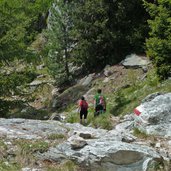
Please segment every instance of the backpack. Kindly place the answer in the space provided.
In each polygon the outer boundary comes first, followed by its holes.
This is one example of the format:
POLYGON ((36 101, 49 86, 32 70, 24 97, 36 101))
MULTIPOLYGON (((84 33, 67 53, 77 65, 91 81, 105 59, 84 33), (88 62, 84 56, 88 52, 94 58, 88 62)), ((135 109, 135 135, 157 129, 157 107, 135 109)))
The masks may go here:
POLYGON ((102 105, 104 108, 105 104, 105 100, 103 95, 99 95, 97 102, 97 105, 102 105))
POLYGON ((88 108, 88 104, 85 100, 81 100, 80 104, 81 108, 82 109, 87 110, 88 108))

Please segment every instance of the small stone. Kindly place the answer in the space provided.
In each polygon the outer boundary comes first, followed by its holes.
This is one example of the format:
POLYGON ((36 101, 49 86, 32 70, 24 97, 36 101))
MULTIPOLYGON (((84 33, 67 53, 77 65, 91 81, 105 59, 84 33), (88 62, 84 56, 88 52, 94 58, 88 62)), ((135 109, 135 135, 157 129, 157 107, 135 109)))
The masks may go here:
POLYGON ((155 147, 158 148, 162 147, 161 146, 161 144, 160 143, 156 143, 155 147))
POLYGON ((79 136, 85 139, 90 139, 92 137, 90 133, 80 133, 79 136))

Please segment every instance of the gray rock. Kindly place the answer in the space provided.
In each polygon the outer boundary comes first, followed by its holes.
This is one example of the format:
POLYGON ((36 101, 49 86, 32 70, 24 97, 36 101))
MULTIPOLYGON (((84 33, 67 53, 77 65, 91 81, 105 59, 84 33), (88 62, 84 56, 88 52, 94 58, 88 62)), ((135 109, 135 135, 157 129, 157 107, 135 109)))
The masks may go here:
POLYGON ((121 64, 128 68, 129 67, 136 68, 143 67, 143 68, 149 64, 151 62, 145 57, 139 56, 135 54, 133 54, 126 56, 126 59, 121 62, 121 64))
POLYGON ((90 74, 84 78, 80 80, 79 84, 83 85, 81 86, 86 86, 90 85, 92 81, 95 74, 93 73, 94 74, 90 74))
POLYGON ((51 93, 53 97, 59 95, 59 88, 54 88, 51 93))
POLYGON ((74 149, 72 150, 83 148, 86 144, 87 146, 87 142, 82 138, 78 136, 73 136, 69 138, 68 141, 70 143, 71 149, 74 149))
POLYGON ((106 77, 103 81, 103 83, 106 83, 110 81, 110 78, 106 77))
POLYGON ((163 94, 157 93, 148 96, 144 99, 142 104, 141 105, 141 111, 142 109, 140 116, 135 116, 135 124, 138 128, 143 130, 144 131, 148 134, 158 135, 167 137, 171 137, 171 114, 170 116, 171 110, 171 93, 163 94))
POLYGON ((62 121, 64 119, 59 115, 61 114, 56 113, 52 113, 52 114, 49 119, 52 120, 62 121))
POLYGON ((82 66, 77 67, 79 66, 74 66, 73 62, 72 64, 71 62, 69 65, 69 72, 73 75, 77 76, 81 74, 82 72, 82 66))
POLYGON ((107 78, 108 77, 111 75, 112 75, 113 72, 112 71, 110 67, 110 65, 107 65, 104 69, 104 74, 107 78))
POLYGON ((44 170, 40 169, 25 167, 27 168, 22 168, 22 171, 42 171, 44 170))
POLYGON ((164 93, 157 92, 152 94, 151 94, 147 96, 147 97, 142 100, 142 103, 148 102, 152 100, 156 97, 163 94, 164 93))
POLYGON ((18 119, 0 119, 0 137, 6 136, 6 138, 10 138, 11 139, 15 138, 28 139, 40 139, 44 137, 48 136, 51 134, 57 134, 55 133, 61 134, 65 134, 68 132, 67 128, 63 127, 63 126, 60 122, 56 121, 42 121, 36 120, 18 119))
POLYGON ((42 64, 37 66, 36 67, 37 70, 41 70, 45 68, 45 66, 46 65, 42 64))
POLYGON ((94 171, 95 170, 103 170, 101 171, 112 170, 119 171, 121 170, 126 171, 124 170, 131 171, 138 171, 136 170, 146 171, 148 167, 148 163, 147 160, 149 161, 157 159, 160 159, 160 155, 157 154, 153 149, 146 146, 142 146, 134 144, 129 144, 117 141, 102 141, 100 138, 99 140, 88 142, 88 145, 87 145, 79 150, 73 150, 70 146, 70 144, 65 143, 56 147, 57 148, 51 148, 48 152, 44 154, 44 158, 48 158, 52 160, 53 160, 52 151, 54 152, 56 149, 56 153, 53 153, 55 161, 56 160, 58 160, 58 155, 60 161, 60 153, 64 154, 66 158, 73 160, 79 163, 90 170, 94 171))
POLYGON ((37 86, 43 84, 43 81, 37 80, 32 81, 29 85, 32 86, 37 86))
POLYGON ((82 133, 82 132, 78 135, 81 137, 85 139, 89 139, 93 137, 92 136, 90 133, 82 133))
MULTIPOLYGON (((113 171, 147 171, 151 164, 160 161, 162 163, 164 159, 161 160, 161 155, 153 148, 143 145, 137 144, 133 142, 136 138, 129 133, 129 131, 119 130, 114 129, 109 131, 102 129, 96 129, 89 127, 85 127, 78 123, 73 124, 67 123, 61 123, 57 121, 42 121, 38 120, 16 119, 4 119, 0 118, 0 137, 4 137, 9 140, 14 138, 21 139, 33 139, 31 140, 42 139, 44 142, 48 136, 52 134, 62 134, 69 137, 66 142, 65 140, 60 145, 50 147, 48 151, 43 153, 39 153, 35 154, 37 160, 48 160, 58 162, 62 162, 66 160, 72 160, 81 165, 82 167, 91 171, 99 171, 97 170, 106 171, 106 170, 113 171)), ((9 153, 13 154, 14 149, 9 153)), ((11 147, 11 144, 7 145, 11 147)), ((151 171, 155 171, 155 167, 154 169, 151 171)))

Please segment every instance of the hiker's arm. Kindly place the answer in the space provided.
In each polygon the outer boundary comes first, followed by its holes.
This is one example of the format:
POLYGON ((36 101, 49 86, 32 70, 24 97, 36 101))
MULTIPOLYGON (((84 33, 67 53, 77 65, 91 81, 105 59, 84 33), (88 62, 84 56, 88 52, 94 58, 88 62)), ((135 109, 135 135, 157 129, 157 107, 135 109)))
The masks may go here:
POLYGON ((96 99, 94 98, 93 104, 94 102, 94 110, 96 107, 96 99))
POLYGON ((104 108, 106 111, 106 97, 104 97, 104 108))
POLYGON ((80 102, 79 100, 78 105, 78 110, 77 108, 78 113, 79 113, 81 109, 80 102))
POLYGON ((78 112, 79 113, 80 113, 81 107, 79 105, 77 110, 78 112))

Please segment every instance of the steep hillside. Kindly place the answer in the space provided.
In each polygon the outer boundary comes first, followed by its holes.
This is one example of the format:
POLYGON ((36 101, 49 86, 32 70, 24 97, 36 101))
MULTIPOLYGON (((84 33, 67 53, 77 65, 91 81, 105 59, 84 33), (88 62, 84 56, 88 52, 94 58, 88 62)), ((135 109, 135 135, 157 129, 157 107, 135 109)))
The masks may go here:
MULTIPOLYGON (((144 66, 126 66, 123 61, 120 65, 107 66, 99 73, 93 73, 75 81, 77 83, 61 91, 60 87, 55 87, 54 81, 48 74, 45 67, 41 65, 35 71, 38 75, 23 89, 32 99, 22 103, 26 105, 12 111, 10 117, 19 117, 20 119, 0 119, 0 171, 30 171, 34 170, 41 171, 60 171, 64 170, 83 171, 95 171, 101 169, 102 171, 111 170, 129 169, 133 170, 146 171, 149 169, 152 171, 170 171, 170 159, 171 155, 170 140, 171 133, 168 127, 170 127, 170 113, 171 108, 170 103, 171 97, 169 92, 171 92, 171 79, 160 82, 155 74, 153 67, 149 64, 144 66), (98 88, 101 88, 107 100, 107 111, 99 116, 94 118, 93 98, 98 88), (84 125, 79 124, 79 115, 77 109, 77 102, 83 94, 89 103, 88 123, 84 125), (143 104, 146 112, 141 115, 149 114, 145 121, 137 117, 137 120, 133 112, 134 108, 143 104), (138 127, 141 122, 146 125, 138 127), (156 95, 147 96, 153 93, 156 95), (36 119, 43 119, 43 121, 36 119), (56 119, 61 121, 55 121, 56 119), (125 158, 124 156, 130 156, 125 158)), ((20 97, 19 95, 15 100, 20 97)))
MULTIPOLYGON (((66 102, 65 107, 68 109, 64 111, 66 112, 62 112, 67 118, 69 122, 79 122, 78 115, 76 111, 77 107, 77 100, 83 95, 85 96, 90 106, 89 111, 89 124, 92 124, 97 127, 101 126, 110 130, 111 126, 112 116, 122 116, 133 112, 133 109, 140 104, 142 100, 148 95, 157 92, 165 93, 171 91, 171 80, 167 80, 160 82, 155 74, 155 70, 153 68, 150 64, 145 67, 139 66, 140 67, 134 66, 128 67, 121 65, 108 66, 100 73, 95 73, 90 75, 86 77, 82 80, 74 87, 69 89, 59 96, 64 97, 70 96, 68 103, 66 98, 66 102), (99 120, 99 117, 97 120, 93 118, 94 109, 93 108, 93 98, 98 88, 101 88, 107 99, 107 111, 102 121, 99 120), (90 81, 85 84, 84 86, 86 79, 90 81), (81 89, 76 87, 78 86, 83 88, 81 89)), ((61 99, 57 97, 56 106, 61 99)), ((57 114, 61 113, 56 111, 56 115, 57 114)))

